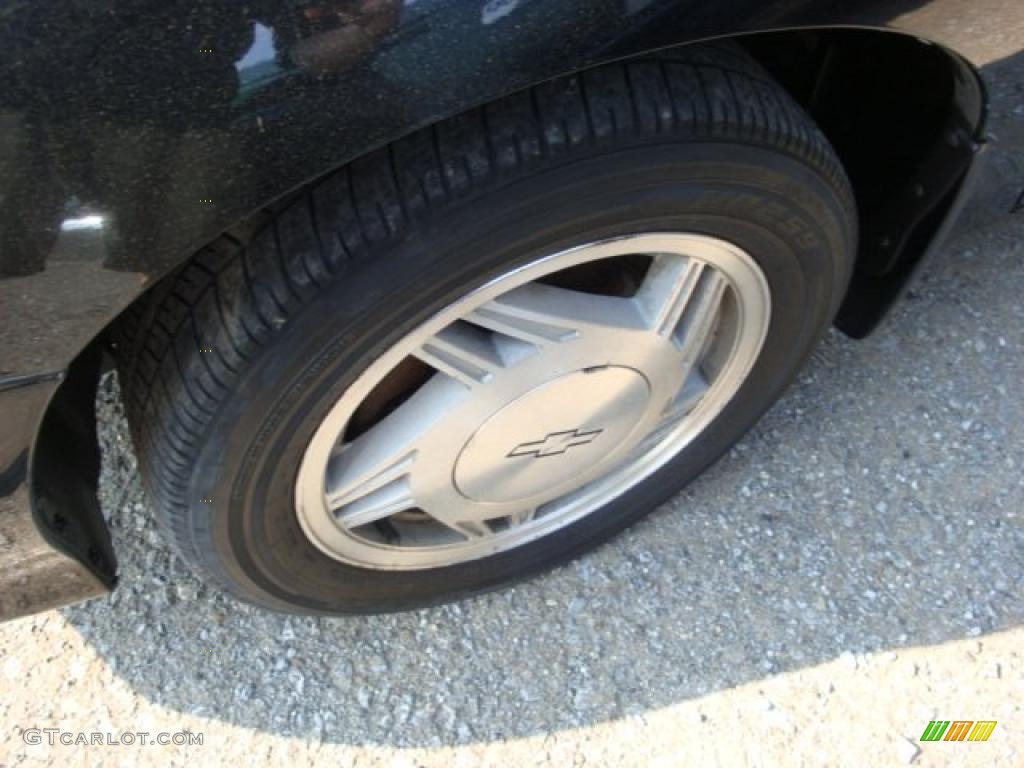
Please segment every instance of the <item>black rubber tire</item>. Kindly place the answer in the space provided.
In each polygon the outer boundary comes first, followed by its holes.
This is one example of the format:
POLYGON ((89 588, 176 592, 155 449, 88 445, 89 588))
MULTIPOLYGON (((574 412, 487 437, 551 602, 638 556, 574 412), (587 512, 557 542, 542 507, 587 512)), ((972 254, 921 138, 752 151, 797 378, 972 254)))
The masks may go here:
POLYGON ((749 429, 791 380, 836 312, 853 265, 857 219, 849 182, 825 137, 780 87, 737 47, 694 46, 655 58, 607 65, 506 98, 434 125, 352 163, 253 219, 247 237, 224 236, 199 253, 128 314, 119 328, 117 351, 123 394, 143 476, 164 529, 183 559, 244 600, 282 610, 331 613, 372 612, 413 608, 497 587, 562 563, 609 538, 684 486, 749 429), (662 229, 706 233, 737 243, 757 260, 771 285, 773 311, 767 342, 747 381, 719 418, 678 457, 622 497, 555 535, 478 561, 415 573, 364 570, 333 561, 308 542, 295 519, 292 486, 302 452, 324 413, 351 381, 384 349, 440 308, 509 267, 559 249, 611 235, 662 229))

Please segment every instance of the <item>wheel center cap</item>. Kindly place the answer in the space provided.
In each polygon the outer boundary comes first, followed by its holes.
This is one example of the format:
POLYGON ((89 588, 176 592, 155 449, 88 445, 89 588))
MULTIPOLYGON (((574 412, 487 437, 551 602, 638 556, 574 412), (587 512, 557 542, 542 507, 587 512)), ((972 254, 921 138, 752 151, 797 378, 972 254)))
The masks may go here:
POLYGON ((488 418, 464 446, 456 463, 454 475, 456 486, 463 495, 478 502, 503 503, 529 499, 587 479, 604 459, 625 445, 647 407, 650 391, 644 376, 631 368, 608 366, 577 371, 546 382, 509 403, 488 418))

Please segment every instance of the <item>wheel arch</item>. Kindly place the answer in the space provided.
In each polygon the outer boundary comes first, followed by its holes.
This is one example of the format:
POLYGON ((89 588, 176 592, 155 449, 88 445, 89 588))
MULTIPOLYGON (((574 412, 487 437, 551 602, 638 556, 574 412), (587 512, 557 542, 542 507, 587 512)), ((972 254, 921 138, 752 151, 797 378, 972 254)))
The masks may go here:
POLYGON ((910 33, 877 27, 822 26, 748 32, 703 38, 604 58, 521 87, 495 92, 482 101, 468 101, 456 109, 441 110, 425 123, 412 121, 402 130, 359 147, 345 147, 345 161, 326 165, 300 185, 279 190, 241 217, 229 213, 213 230, 214 236, 179 256, 109 323, 108 328, 130 315, 166 277, 193 259, 202 248, 225 234, 245 240, 271 211, 317 180, 423 128, 478 106, 519 93, 540 83, 570 77, 602 65, 712 41, 734 41, 754 57, 814 119, 835 148, 851 180, 857 200, 861 237, 857 271, 865 278, 888 278, 890 285, 854 283, 836 324, 854 338, 866 336, 880 321, 939 230, 977 151, 983 143, 988 98, 983 81, 974 66, 953 50, 910 33))
POLYGON ((987 106, 985 84, 971 64, 950 49, 911 35, 885 30, 849 28, 825 28, 755 34, 737 38, 805 108, 832 143, 851 181, 858 205, 860 240, 854 277, 836 320, 837 327, 857 339, 867 335, 878 325, 930 250, 934 250, 958 203, 962 203, 964 182, 982 146, 987 106))
MULTIPOLYGON (((983 83, 970 63, 949 49, 905 33, 873 28, 820 27, 748 33, 728 37, 747 49, 814 118, 834 145, 850 176, 860 209, 861 244, 854 279, 837 319, 837 325, 851 336, 864 336, 877 325, 935 239, 953 206, 983 132, 986 102, 983 83), (870 78, 854 64, 867 56, 872 62, 870 78)), ((143 312, 147 298, 195 256, 191 252, 132 301, 70 364, 40 423, 30 463, 29 480, 34 510, 42 498, 45 514, 36 514, 36 521, 56 547, 81 561, 91 557, 90 570, 102 570, 113 584, 114 562, 107 529, 97 501, 96 482, 100 454, 95 425, 94 401, 104 351, 114 340, 114 328, 128 326, 143 312), (61 478, 62 490, 54 492, 55 470, 69 461, 84 469, 61 478), (69 540, 67 520, 73 520, 74 541, 69 540)), ((241 221, 223 221, 222 233, 243 238, 266 212, 297 193, 296 189, 283 190, 241 221)), ((359 157, 406 134, 400 134, 363 149, 359 157)), ((648 50, 624 58, 634 58, 653 52, 648 50)), ((321 176, 337 169, 324 167, 321 176)))

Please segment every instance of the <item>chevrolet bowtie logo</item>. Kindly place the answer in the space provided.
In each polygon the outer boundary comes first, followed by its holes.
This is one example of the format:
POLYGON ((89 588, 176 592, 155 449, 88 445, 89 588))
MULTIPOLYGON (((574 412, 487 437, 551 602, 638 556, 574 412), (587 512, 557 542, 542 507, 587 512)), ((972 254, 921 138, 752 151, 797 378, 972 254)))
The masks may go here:
POLYGON ((592 443, 604 430, 600 429, 582 432, 575 429, 573 430, 550 433, 543 440, 522 443, 514 448, 506 457, 519 457, 532 456, 537 458, 563 454, 573 447, 592 443))

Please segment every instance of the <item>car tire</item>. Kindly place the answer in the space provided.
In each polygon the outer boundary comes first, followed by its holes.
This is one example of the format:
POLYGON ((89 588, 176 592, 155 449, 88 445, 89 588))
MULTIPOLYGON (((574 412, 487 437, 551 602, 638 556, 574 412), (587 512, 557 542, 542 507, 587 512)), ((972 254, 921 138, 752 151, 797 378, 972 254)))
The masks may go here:
MULTIPOLYGON (((277 610, 331 614, 408 610, 506 585, 566 562, 613 536, 683 488, 745 433, 791 381, 834 316, 849 280, 856 248, 856 214, 849 182, 829 143, 795 102, 738 47, 706 45, 601 67, 527 90, 433 125, 355 161, 279 202, 205 248, 159 285, 123 319, 115 347, 123 395, 144 481, 164 532, 183 558, 206 577, 244 600, 277 610), (357 465, 353 445, 414 399, 433 377, 487 379, 488 352, 453 360, 438 350, 425 370, 421 352, 439 339, 497 344, 525 359, 550 352, 539 325, 513 340, 473 324, 488 291, 517 290, 558 298, 596 296, 635 304, 661 263, 671 270, 693 263, 723 285, 696 361, 664 373, 704 383, 700 398, 719 392, 713 412, 688 403, 685 420, 704 414, 632 471, 644 442, 630 430, 647 420, 646 402, 666 364, 654 355, 650 375, 620 334, 591 346, 576 370, 551 355, 552 385, 535 363, 515 394, 495 401, 487 430, 475 421, 463 448, 462 423, 446 426, 455 446, 435 449, 456 464, 430 469, 434 455, 417 451, 415 461, 472 500, 467 509, 563 492, 520 517, 469 523, 463 532, 417 508, 362 524, 357 504, 348 529, 334 532, 315 495, 357 465), (587 398, 611 414, 608 429, 580 415, 561 429, 550 412, 584 413, 587 398), (491 458, 487 446, 507 433, 510 442, 491 458), (731 355, 742 346, 748 359, 731 368, 731 355), (321 443, 320 466, 308 458, 321 443), (335 437, 322 431, 335 419, 335 437)), ((394 466, 370 484, 399 492, 394 466)), ((509 356, 502 352, 495 380, 506 381, 509 356)), ((580 299, 581 317, 604 300, 580 299)))

